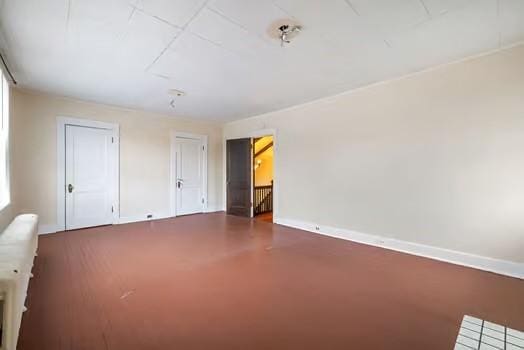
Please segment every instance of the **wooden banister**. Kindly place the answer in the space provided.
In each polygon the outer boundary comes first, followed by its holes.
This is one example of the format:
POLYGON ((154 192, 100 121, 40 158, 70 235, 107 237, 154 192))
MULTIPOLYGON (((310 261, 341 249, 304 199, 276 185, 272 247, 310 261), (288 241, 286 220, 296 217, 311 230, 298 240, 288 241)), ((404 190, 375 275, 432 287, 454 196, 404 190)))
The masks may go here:
POLYGON ((263 214, 261 213, 271 212, 273 209, 273 182, 271 185, 259 186, 254 186, 254 215, 263 214))

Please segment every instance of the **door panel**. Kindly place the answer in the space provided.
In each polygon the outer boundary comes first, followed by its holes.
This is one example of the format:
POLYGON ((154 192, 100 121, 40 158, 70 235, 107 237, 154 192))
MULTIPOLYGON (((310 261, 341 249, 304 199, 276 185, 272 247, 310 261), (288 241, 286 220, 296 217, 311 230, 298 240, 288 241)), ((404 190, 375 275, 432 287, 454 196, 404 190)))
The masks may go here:
POLYGON ((66 125, 66 162, 65 166, 66 172, 66 194, 65 198, 66 206, 66 229, 75 229, 112 223, 112 182, 110 165, 111 159, 111 130, 76 126, 66 125))
POLYGON ((185 215, 203 212, 203 144, 201 140, 197 139, 181 137, 176 137, 176 144, 175 142, 176 151, 176 215, 185 215))
POLYGON ((227 214, 249 217, 251 216, 251 182, 252 178, 251 169, 251 139, 247 138, 243 139, 227 140, 227 214))

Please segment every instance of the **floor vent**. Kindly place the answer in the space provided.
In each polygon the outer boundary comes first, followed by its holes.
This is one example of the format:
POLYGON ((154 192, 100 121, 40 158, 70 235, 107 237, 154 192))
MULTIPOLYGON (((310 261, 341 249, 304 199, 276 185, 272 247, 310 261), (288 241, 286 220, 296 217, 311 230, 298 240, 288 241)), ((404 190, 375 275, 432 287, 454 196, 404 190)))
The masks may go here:
POLYGON ((524 350, 524 332, 509 328, 505 326, 486 321, 466 315, 463 319, 454 350, 524 350))

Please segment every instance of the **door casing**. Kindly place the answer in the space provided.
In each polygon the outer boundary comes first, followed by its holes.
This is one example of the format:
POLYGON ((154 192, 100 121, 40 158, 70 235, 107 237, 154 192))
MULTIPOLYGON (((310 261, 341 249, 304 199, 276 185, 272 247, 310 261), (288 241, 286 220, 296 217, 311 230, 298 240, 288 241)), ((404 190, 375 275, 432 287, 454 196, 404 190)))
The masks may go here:
POLYGON ((119 190, 119 124, 109 123, 86 119, 66 117, 57 117, 57 196, 57 223, 56 231, 64 231, 66 228, 66 216, 65 201, 66 195, 65 162, 65 139, 66 125, 85 127, 97 128, 110 130, 113 140, 114 147, 111 147, 111 152, 113 152, 111 159, 113 160, 110 165, 112 176, 111 187, 113 207, 113 224, 118 224, 120 215, 119 202, 120 195, 119 190))
POLYGON ((208 135, 194 134, 185 132, 171 131, 170 158, 170 215, 173 217, 177 217, 176 185, 177 168, 176 149, 176 137, 198 139, 201 141, 203 149, 202 166, 203 171, 202 182, 202 195, 204 200, 202 204, 202 213, 208 212, 208 191, 207 187, 208 181, 208 135))

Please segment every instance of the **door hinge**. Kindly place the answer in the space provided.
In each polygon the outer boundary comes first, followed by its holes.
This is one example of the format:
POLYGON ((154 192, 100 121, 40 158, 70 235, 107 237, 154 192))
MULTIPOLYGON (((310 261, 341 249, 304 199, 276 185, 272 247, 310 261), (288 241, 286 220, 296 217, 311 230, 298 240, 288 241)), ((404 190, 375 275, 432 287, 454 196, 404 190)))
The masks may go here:
POLYGON ((204 203, 204 199, 203 197, 201 201, 202 203, 203 205, 204 203))
POLYGON ((112 137, 111 140, 112 143, 114 143, 114 137, 112 137))
POLYGON ((205 150, 205 146, 202 146, 202 150, 204 151, 205 150))
POLYGON ((111 207, 111 211, 113 214, 114 210, 114 206, 111 207))

